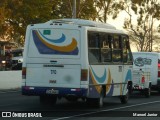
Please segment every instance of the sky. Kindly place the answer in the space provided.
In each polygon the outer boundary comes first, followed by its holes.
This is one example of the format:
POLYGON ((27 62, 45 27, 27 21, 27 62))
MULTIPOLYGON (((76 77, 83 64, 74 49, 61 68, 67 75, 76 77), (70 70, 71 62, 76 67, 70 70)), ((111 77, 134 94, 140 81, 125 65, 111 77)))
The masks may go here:
POLYGON ((127 14, 124 13, 126 12, 121 12, 116 19, 109 18, 107 22, 112 25, 116 27, 117 29, 124 30, 123 28, 124 20, 127 14))
MULTIPOLYGON (((123 30, 125 33, 125 30, 123 28, 125 18, 129 17, 128 16, 126 12, 125 14, 125 11, 122 11, 117 17, 116 19, 109 18, 107 22, 107 23, 112 25, 116 27, 116 29, 123 30)), ((130 47, 131 45, 131 50, 134 52, 138 51, 137 50, 135 46, 131 44, 130 47)), ((132 17, 134 18, 131 20, 135 21, 134 20, 136 21, 136 17, 132 17)))

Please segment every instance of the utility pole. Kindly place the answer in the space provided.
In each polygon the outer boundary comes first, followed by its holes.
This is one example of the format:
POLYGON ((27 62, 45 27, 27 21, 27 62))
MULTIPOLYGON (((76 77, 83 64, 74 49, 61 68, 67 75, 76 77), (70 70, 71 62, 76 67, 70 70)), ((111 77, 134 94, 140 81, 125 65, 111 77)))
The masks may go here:
POLYGON ((76 18, 76 0, 73 0, 73 5, 72 9, 73 7, 72 12, 72 18, 76 18))

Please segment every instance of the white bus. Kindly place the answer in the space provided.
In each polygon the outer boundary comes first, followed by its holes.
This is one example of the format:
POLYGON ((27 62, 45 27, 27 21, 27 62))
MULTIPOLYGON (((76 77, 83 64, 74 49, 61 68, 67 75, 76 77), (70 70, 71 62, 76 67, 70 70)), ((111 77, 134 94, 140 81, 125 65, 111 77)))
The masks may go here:
POLYGON ((116 96, 120 97, 121 103, 127 103, 128 99, 128 90, 129 82, 132 78, 132 54, 130 48, 128 35, 123 32, 118 30, 114 27, 110 25, 92 21, 79 19, 60 19, 56 20, 51 20, 45 23, 29 25, 27 28, 26 35, 24 53, 24 58, 22 72, 22 95, 29 95, 40 96, 40 103, 56 103, 57 98, 65 97, 67 100, 74 101, 80 98, 84 99, 88 104, 92 103, 97 106, 102 107, 103 105, 103 98, 110 96, 116 96))

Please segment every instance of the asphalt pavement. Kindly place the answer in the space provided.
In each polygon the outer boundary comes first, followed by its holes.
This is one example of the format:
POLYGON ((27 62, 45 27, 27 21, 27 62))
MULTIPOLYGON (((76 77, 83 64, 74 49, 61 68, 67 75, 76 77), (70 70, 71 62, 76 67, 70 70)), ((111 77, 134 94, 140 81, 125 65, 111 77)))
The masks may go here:
POLYGON ((136 93, 131 96, 130 96, 129 100, 127 104, 121 104, 119 98, 115 97, 113 97, 105 98, 104 103, 104 107, 100 108, 89 107, 83 100, 79 100, 78 102, 70 102, 65 99, 59 99, 56 105, 52 105, 44 106, 39 103, 39 97, 37 96, 25 96, 21 95, 21 91, 5 91, 1 92, 0 93, 0 111, 1 113, 0 120, 7 120, 5 119, 14 120, 20 119, 31 120, 63 120, 85 120, 111 120, 109 119, 116 120, 120 120, 124 119, 129 120, 159 120, 160 118, 160 94, 157 92, 152 92, 152 96, 150 98, 146 98, 142 95, 138 93, 136 93), (2 115, 2 111, 5 116, 5 112, 8 112, 12 114, 12 117, 1 117, 2 115))

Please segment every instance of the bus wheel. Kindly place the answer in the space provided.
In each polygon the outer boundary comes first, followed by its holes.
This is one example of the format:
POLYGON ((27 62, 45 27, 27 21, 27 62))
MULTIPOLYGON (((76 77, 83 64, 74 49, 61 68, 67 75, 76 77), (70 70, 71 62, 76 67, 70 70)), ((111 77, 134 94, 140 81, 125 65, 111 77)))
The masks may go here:
POLYGON ((120 100, 122 104, 126 104, 128 101, 129 95, 127 91, 126 95, 124 95, 120 96, 120 100))
POLYGON ((86 101, 87 105, 91 106, 92 107, 100 107, 98 108, 103 107, 103 103, 104 95, 103 91, 102 91, 99 98, 87 98, 86 101))
POLYGON ((103 88, 100 94, 100 97, 95 99, 95 103, 96 107, 100 107, 98 108, 103 107, 104 101, 103 102, 104 98, 104 93, 103 88))
POLYGON ((56 96, 40 96, 40 104, 45 105, 51 105, 52 103, 52 105, 56 104, 57 98, 56 96))
POLYGON ((128 88, 129 94, 130 96, 133 92, 132 86, 132 82, 130 80, 128 83, 128 88))
POLYGON ((145 97, 148 98, 149 98, 151 94, 151 91, 150 86, 149 88, 145 88, 144 91, 145 97))
POLYGON ((160 89, 158 89, 158 93, 160 94, 160 89))

